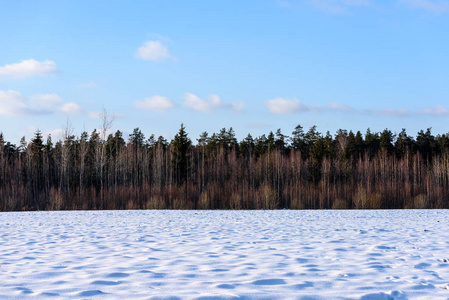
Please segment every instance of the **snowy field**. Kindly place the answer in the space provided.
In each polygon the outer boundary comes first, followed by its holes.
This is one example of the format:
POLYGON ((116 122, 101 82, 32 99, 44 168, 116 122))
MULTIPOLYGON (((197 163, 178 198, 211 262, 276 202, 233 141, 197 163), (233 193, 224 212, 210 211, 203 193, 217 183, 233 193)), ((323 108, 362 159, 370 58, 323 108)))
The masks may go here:
POLYGON ((445 299, 449 298, 449 210, 359 211, 285 211, 100 211, 0 213, 0 299, 178 299, 445 299))

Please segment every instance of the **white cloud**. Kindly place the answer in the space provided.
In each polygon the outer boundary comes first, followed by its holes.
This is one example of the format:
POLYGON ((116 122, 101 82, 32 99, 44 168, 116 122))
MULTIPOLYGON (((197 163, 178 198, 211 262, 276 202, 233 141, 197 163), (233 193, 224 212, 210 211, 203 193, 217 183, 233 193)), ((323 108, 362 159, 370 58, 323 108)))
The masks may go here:
POLYGON ((236 113, 239 113, 244 112, 245 108, 245 105, 243 101, 237 101, 232 103, 231 104, 231 110, 236 113))
POLYGON ((28 109, 24 102, 24 97, 18 92, 10 90, 6 91, 0 90, 0 116, 17 116, 25 114, 28 109))
POLYGON ((235 113, 240 113, 244 111, 244 107, 245 105, 243 101, 227 102, 223 102, 219 96, 214 94, 209 95, 206 100, 203 99, 191 93, 186 93, 184 97, 184 106, 192 109, 198 111, 205 113, 210 113, 218 109, 230 110, 235 113))
POLYGON ((186 93, 184 97, 184 105, 194 110, 206 113, 208 113, 212 112, 215 108, 219 108, 223 106, 221 99, 216 95, 212 95, 208 96, 209 101, 204 100, 195 95, 191 93, 186 93))
POLYGON ((449 115, 449 108, 445 106, 441 105, 437 105, 432 107, 426 108, 424 108, 420 110, 420 114, 426 115, 439 116, 444 116, 449 115))
POLYGON ((278 97, 274 99, 268 100, 264 102, 264 105, 271 113, 276 114, 289 114, 301 111, 307 111, 311 109, 300 102, 300 101, 296 99, 291 99, 293 100, 278 97))
POLYGON ((331 102, 327 105, 329 105, 329 109, 335 111, 349 112, 353 112, 354 111, 350 106, 340 103, 331 102))
POLYGON ((411 113, 408 110, 404 109, 384 108, 386 109, 373 110, 372 112, 376 114, 390 116, 407 116, 411 113))
POLYGON ((142 101, 136 101, 135 106, 138 108, 140 108, 148 110, 162 113, 175 106, 174 105, 174 104, 169 98, 161 96, 156 95, 151 97, 146 98, 142 101))
POLYGON ((333 102, 329 102, 327 106, 323 106, 317 105, 313 106, 304 104, 296 99, 275 98, 275 99, 265 101, 264 104, 268 109, 271 113, 278 114, 288 114, 307 111, 314 113, 333 112, 338 112, 353 113, 356 111, 349 106, 345 104, 333 102))
POLYGON ((37 109, 31 108, 27 103, 27 99, 20 93, 16 91, 9 90, 5 91, 0 90, 0 116, 15 116, 34 115, 38 115, 52 113, 47 110, 37 109))
POLYGON ((43 137, 47 138, 50 134, 53 142, 59 140, 63 140, 65 135, 65 129, 60 128, 58 129, 54 129, 46 131, 45 131, 42 133, 43 137))
POLYGON ((27 97, 16 91, 9 90, 5 91, 0 90, 0 116, 14 116, 37 115, 50 114, 59 111, 65 113, 82 113, 83 111, 77 103, 71 102, 63 103, 64 101, 58 94, 40 94, 27 97))
POLYGON ((55 111, 59 110, 61 112, 71 114, 82 113, 83 111, 81 107, 77 103, 73 102, 67 102, 57 94, 37 94, 39 95, 34 95, 30 97, 30 102, 35 105, 32 106, 35 107, 37 106, 34 104, 38 104, 38 108, 43 108, 55 111))
POLYGON ((440 0, 399 0, 399 3, 407 6, 411 8, 420 9, 430 12, 438 14, 439 13, 445 13, 449 12, 449 3, 448 1, 440 0))
POLYGON ((159 41, 146 41, 143 46, 139 47, 135 55, 136 58, 144 60, 153 61, 163 61, 168 59, 172 57, 168 50, 168 48, 159 41))
POLYGON ((81 83, 76 87, 83 89, 89 89, 98 87, 98 85, 94 82, 84 82, 86 83, 81 83))
POLYGON ((69 114, 73 114, 82 113, 83 111, 82 109, 77 103, 73 102, 69 102, 60 106, 59 109, 62 112, 69 114))
MULTIPOLYGON (((411 112, 405 109, 386 108, 380 109, 357 110, 345 104, 333 102, 329 102, 327 106, 319 106, 317 105, 313 106, 304 104, 296 99, 275 98, 264 102, 265 107, 273 114, 291 114, 299 112, 307 112, 319 114, 321 113, 336 112, 342 112, 350 114, 357 114, 361 115, 365 114, 393 116, 403 117, 415 114, 417 112, 411 112)), ((430 109, 422 109, 419 114, 431 114, 438 115, 449 114, 449 109, 443 106, 437 106, 430 109)))
POLYGON ((42 62, 37 61, 33 59, 24 60, 19 63, 12 64, 8 64, 4 66, 0 67, 0 76, 16 78, 23 78, 35 76, 44 76, 59 71, 54 61, 49 61, 49 60, 42 62))
POLYGON ((55 94, 37 94, 39 95, 35 95, 30 98, 32 101, 36 102, 41 105, 47 107, 53 107, 58 104, 62 102, 63 102, 63 100, 59 95, 55 94))

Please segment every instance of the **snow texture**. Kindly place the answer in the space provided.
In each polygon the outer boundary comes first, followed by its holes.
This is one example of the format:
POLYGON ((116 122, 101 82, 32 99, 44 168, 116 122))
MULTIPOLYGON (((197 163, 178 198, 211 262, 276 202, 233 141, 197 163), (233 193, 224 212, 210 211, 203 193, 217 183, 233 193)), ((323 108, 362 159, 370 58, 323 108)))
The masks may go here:
POLYGON ((445 210, 351 211, 279 211, 97 211, 0 213, 0 299, 275 299, 448 299, 449 293, 449 212, 445 210))

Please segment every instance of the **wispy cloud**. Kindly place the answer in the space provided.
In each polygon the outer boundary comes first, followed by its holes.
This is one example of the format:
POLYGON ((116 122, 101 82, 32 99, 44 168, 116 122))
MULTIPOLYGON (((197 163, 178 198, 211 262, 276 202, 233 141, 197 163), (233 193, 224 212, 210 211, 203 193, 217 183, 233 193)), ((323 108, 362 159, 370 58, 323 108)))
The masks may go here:
POLYGON ((420 110, 420 114, 424 115, 439 116, 445 116, 449 115, 449 108, 445 106, 441 105, 436 105, 436 106, 425 108, 424 108, 420 110))
POLYGON ((372 0, 277 0, 280 6, 292 9, 299 9, 305 7, 311 7, 328 13, 335 14, 345 14, 349 13, 351 8, 371 6, 373 4, 372 0))
POLYGON ((46 114, 50 111, 35 109, 30 107, 26 102, 27 99, 20 93, 16 91, 10 90, 6 91, 0 90, 0 116, 8 116, 12 117, 16 116, 33 115, 46 114))
POLYGON ((218 95, 212 94, 207 97, 208 100, 205 100, 191 93, 186 93, 184 96, 184 106, 200 112, 206 113, 210 113, 218 109, 229 109, 234 112, 242 112, 244 109, 244 104, 242 101, 238 101, 229 103, 224 103, 218 95))
POLYGON ((333 102, 329 102, 328 107, 329 105, 329 110, 336 111, 346 112, 349 113, 354 111, 354 109, 349 106, 345 104, 333 102))
POLYGON ((83 83, 79 83, 77 86, 78 88, 83 89, 89 89, 96 88, 98 87, 97 83, 93 82, 87 82, 83 83))
POLYGON ((93 119, 101 119, 101 112, 96 112, 90 111, 92 112, 88 112, 88 116, 93 119))
POLYGON ((378 0, 276 0, 279 6, 287 9, 298 10, 309 8, 315 9, 329 14, 348 15, 355 11, 356 8, 371 7, 380 7, 392 4, 396 4, 400 7, 425 11, 430 13, 437 14, 449 13, 449 0, 398 0, 389 2, 387 1, 383 2, 378 0))
POLYGON ((264 106, 273 114, 289 114, 301 112, 310 112, 314 113, 333 112, 353 113, 357 111, 348 105, 341 103, 334 102, 330 102, 326 105, 308 105, 296 99, 275 98, 264 102, 264 106))
POLYGON ((236 113, 240 113, 245 111, 245 105, 243 101, 238 101, 231 103, 231 110, 236 113))
POLYGON ((410 114, 411 113, 407 110, 405 109, 387 108, 383 108, 385 109, 370 110, 366 111, 371 114, 390 116, 409 116, 410 114))
POLYGON ((33 101, 39 104, 40 105, 47 107, 54 107, 54 106, 63 102, 63 100, 59 95, 55 94, 37 94, 39 95, 34 95, 30 97, 31 101, 33 101))
MULTIPOLYGON (((48 130, 43 132, 42 134, 44 137, 48 137, 49 135, 52 137, 52 141, 53 139, 58 140, 63 140, 65 135, 65 129, 61 128, 57 128, 57 129, 48 130)), ((35 133, 35 130, 34 131, 35 133)))
POLYGON ((142 46, 138 48, 137 52, 135 53, 135 57, 139 59, 150 61, 154 61, 159 62, 167 60, 171 58, 173 58, 169 51, 167 47, 159 41, 146 41, 142 46))
POLYGON ((264 105, 269 111, 270 112, 274 114, 290 114, 303 111, 309 111, 310 109, 309 107, 301 103, 299 100, 295 99, 287 99, 278 97, 273 99, 267 100, 264 103, 264 105))
POLYGON ((135 102, 135 106, 138 108, 144 109, 157 112, 164 113, 169 109, 174 107, 175 105, 174 104, 169 98, 157 95, 150 97, 148 97, 141 101, 140 100, 135 102))
POLYGON ((0 90, 0 115, 5 116, 15 116, 23 114, 27 108, 23 101, 23 97, 20 93, 11 90, 5 91, 0 90))
POLYGON ((306 112, 315 114, 328 113, 340 113, 356 115, 371 115, 382 116, 405 117, 424 115, 428 115, 438 117, 449 116, 449 107, 442 105, 437 105, 430 107, 413 110, 409 110, 404 108, 391 108, 391 107, 375 109, 356 109, 348 105, 342 103, 330 102, 326 106, 308 105, 296 99, 275 98, 264 102, 263 104, 271 114, 290 114, 306 112))
POLYGON ((219 108, 222 106, 222 102, 220 98, 216 95, 212 95, 208 96, 209 101, 207 101, 191 93, 186 93, 184 97, 184 104, 185 106, 194 110, 206 113, 211 113, 214 109, 219 108))
POLYGON ((84 112, 82 108, 75 102, 66 102, 63 98, 58 95, 53 93, 54 94, 42 94, 34 95, 30 97, 30 103, 35 107, 49 109, 55 111, 59 111, 66 114, 78 114, 84 112))
POLYGON ((449 2, 446 0, 399 0, 399 3, 414 9, 419 9, 433 13, 437 14, 444 13, 448 13, 449 11, 449 2))
MULTIPOLYGON (((104 111, 99 112, 91 111, 87 113, 88 117, 94 119, 103 119, 104 115, 104 111)), ((114 120, 119 119, 124 117, 125 115, 121 113, 114 113, 110 115, 108 113, 108 117, 109 117, 114 120)))
POLYGON ((0 90, 0 116, 16 116, 39 115, 50 114, 60 112, 72 114, 77 113, 83 113, 82 109, 76 102, 67 102, 58 95, 56 94, 43 94, 33 95, 29 97, 25 97, 19 92, 11 90, 6 91, 0 90))
POLYGON ((341 0, 341 3, 345 5, 354 6, 367 6, 372 5, 372 1, 368 0, 341 0))
POLYGON ((83 109, 75 102, 69 102, 63 104, 59 107, 59 111, 60 111, 67 114, 76 114, 83 113, 83 109))
POLYGON ((37 61, 33 59, 24 60, 19 63, 12 64, 8 64, 0 67, 0 77, 21 78, 25 78, 35 76, 43 76, 48 75, 54 73, 58 71, 58 69, 55 62, 49 60, 41 62, 37 61))

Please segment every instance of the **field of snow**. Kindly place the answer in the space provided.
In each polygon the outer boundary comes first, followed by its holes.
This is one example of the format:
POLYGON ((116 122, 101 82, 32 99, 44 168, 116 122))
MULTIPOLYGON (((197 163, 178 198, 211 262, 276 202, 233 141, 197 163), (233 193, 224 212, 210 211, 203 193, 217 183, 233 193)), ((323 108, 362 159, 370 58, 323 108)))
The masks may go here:
POLYGON ((449 210, 356 211, 100 211, 0 213, 0 299, 40 298, 109 299, 309 299, 449 299, 449 210))

